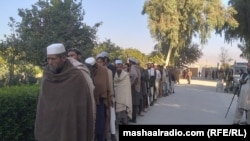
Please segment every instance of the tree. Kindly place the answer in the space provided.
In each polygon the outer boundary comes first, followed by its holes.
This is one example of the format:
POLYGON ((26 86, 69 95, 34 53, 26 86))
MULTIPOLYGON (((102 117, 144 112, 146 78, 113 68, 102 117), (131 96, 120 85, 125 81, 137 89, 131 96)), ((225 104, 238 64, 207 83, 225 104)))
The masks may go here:
POLYGON ((8 83, 7 80, 6 75, 7 77, 8 72, 7 69, 8 71, 7 63, 3 58, 2 56, 1 58, 2 53, 0 56, 0 87, 2 87, 6 85, 8 83))
POLYGON ((26 63, 24 58, 26 57, 25 48, 24 48, 22 40, 21 41, 19 35, 16 31, 18 26, 18 23, 12 18, 10 18, 11 23, 10 21, 8 24, 11 29, 12 33, 8 36, 7 35, 3 36, 6 38, 5 40, 1 42, 0 47, 0 56, 4 57, 3 58, 3 61, 2 68, 6 68, 7 74, 2 74, 2 79, 6 79, 1 83, 5 83, 2 85, 9 85, 9 86, 18 84, 22 80, 20 80, 22 76, 19 74, 25 72, 25 71, 27 67, 27 63, 26 63))
POLYGON ((221 47, 221 51, 219 55, 219 59, 221 64, 221 68, 224 68, 225 69, 229 67, 231 65, 229 65, 231 61, 233 61, 232 57, 231 59, 228 53, 228 51, 225 47, 221 47))
MULTIPOLYGON (((148 60, 148 58, 145 54, 141 52, 137 49, 131 48, 126 48, 125 50, 124 48, 124 52, 123 55, 124 53, 127 57, 126 59, 129 59, 131 57, 135 58, 138 62, 139 60, 140 66, 145 67, 146 67, 146 64, 148 60)), ((129 60, 125 60, 127 61, 129 60)))
POLYGON ((157 51, 154 51, 150 53, 149 58, 149 62, 151 62, 156 64, 163 65, 164 67, 165 61, 163 58, 163 54, 162 53, 157 51))
POLYGON ((107 39, 107 40, 100 43, 93 49, 93 54, 94 58, 96 56, 103 51, 105 51, 109 53, 109 57, 112 62, 117 58, 122 59, 125 64, 127 62, 129 57, 132 57, 138 60, 143 67, 147 65, 146 64, 148 60, 146 55, 137 49, 130 48, 122 49, 126 47, 122 47, 118 46, 109 39, 107 39))
POLYGON ((250 59, 249 57, 250 55, 250 18, 250 1, 248 0, 229 0, 229 5, 234 8, 237 12, 237 14, 233 15, 233 18, 235 18, 239 24, 239 26, 235 28, 229 28, 229 25, 226 24, 223 28, 223 29, 218 32, 220 32, 224 31, 225 33, 225 40, 230 43, 235 40, 241 40, 239 41, 243 44, 242 45, 238 45, 242 52, 242 54, 246 54, 240 56, 247 59, 250 59))
POLYGON ((83 56, 87 56, 92 53, 92 49, 93 49, 96 43, 96 35, 97 29, 102 23, 98 23, 91 27, 83 23, 84 10, 83 12, 82 8, 82 2, 75 2, 75 0, 65 0, 63 1, 59 0, 41 1, 39 0, 36 4, 32 5, 32 9, 19 9, 19 15, 22 19, 19 27, 19 31, 21 39, 24 43, 26 49, 27 61, 37 65, 41 66, 46 54, 46 48, 49 44, 59 42, 63 43, 67 49, 73 47, 82 50, 83 56))
POLYGON ((162 48, 163 54, 167 54, 166 61, 166 65, 168 65, 170 57, 172 53, 178 55, 179 49, 190 46, 193 36, 199 36, 201 44, 205 44, 210 36, 211 31, 215 29, 221 29, 226 22, 229 26, 236 27, 238 23, 231 17, 236 12, 231 9, 226 9, 222 4, 220 0, 214 0, 210 1, 204 0, 151 0, 147 0, 144 4, 142 14, 148 14, 150 32, 153 38, 154 38, 159 42, 159 46, 162 48))
POLYGON ((238 44, 238 48, 243 52, 240 54, 240 57, 248 59, 250 59, 250 43, 244 43, 246 44, 242 43, 244 44, 238 44))
POLYGON ((105 51, 109 53, 109 57, 111 61, 115 59, 116 58, 121 58, 121 59, 125 57, 124 53, 123 55, 123 50, 121 49, 122 48, 118 46, 109 39, 107 39, 107 40, 100 43, 93 49, 93 53, 94 57, 98 54, 102 52, 103 51, 105 51))
POLYGON ((203 54, 198 44, 192 44, 189 46, 181 49, 179 53, 179 56, 174 59, 176 59, 175 62, 176 66, 183 66, 187 67, 188 65, 196 62, 203 54))

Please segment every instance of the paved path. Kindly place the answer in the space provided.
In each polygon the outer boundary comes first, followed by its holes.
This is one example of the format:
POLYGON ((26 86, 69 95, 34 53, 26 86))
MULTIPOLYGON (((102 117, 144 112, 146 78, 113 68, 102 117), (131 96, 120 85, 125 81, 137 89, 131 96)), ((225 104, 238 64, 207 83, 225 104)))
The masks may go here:
POLYGON ((224 93, 216 92, 215 85, 216 87, 216 81, 193 80, 189 86, 185 80, 181 80, 180 84, 175 85, 175 93, 169 96, 160 98, 154 106, 151 106, 149 111, 144 113, 144 117, 138 117, 136 125, 137 124, 196 124, 202 125, 209 124, 232 124, 234 112, 236 107, 237 96, 235 96, 229 111, 226 118, 225 117, 227 110, 228 109, 233 97, 233 94, 224 93))
MULTIPOLYGON (((175 93, 170 95, 166 97, 159 98, 154 106, 151 106, 149 112, 143 112, 144 116, 137 116, 137 123, 128 123, 132 125, 133 124, 140 125, 145 124, 150 125, 154 124, 161 125, 231 125, 233 122, 233 118, 236 107, 237 99, 236 95, 233 100, 233 94, 228 93, 216 92, 216 82, 208 80, 209 81, 203 80, 192 80, 190 86, 186 80, 181 80, 179 84, 175 85, 175 93), (232 103, 226 118, 225 116, 232 100, 232 103)), ((117 132, 117 137, 119 136, 119 132, 117 132)))

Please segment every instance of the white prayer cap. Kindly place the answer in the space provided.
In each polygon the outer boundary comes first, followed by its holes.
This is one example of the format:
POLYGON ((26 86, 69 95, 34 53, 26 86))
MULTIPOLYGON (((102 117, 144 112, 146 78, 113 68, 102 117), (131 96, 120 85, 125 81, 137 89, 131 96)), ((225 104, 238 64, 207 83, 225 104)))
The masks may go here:
POLYGON ((115 64, 122 64, 124 62, 122 60, 118 59, 119 60, 115 60, 115 64))
POLYGON ((64 45, 61 43, 56 43, 49 45, 47 48, 47 55, 58 54, 60 54, 66 52, 64 45))
POLYGON ((148 62, 147 64, 152 64, 152 62, 148 62))
POLYGON ((106 51, 102 51, 104 52, 101 52, 102 56, 107 57, 109 57, 109 53, 106 52, 106 51))
POLYGON ((129 61, 136 63, 137 63, 137 60, 136 59, 131 57, 130 59, 129 57, 129 61))
POLYGON ((101 53, 97 55, 96 58, 96 59, 105 57, 103 55, 103 53, 102 55, 101 53))
POLYGON ((92 66, 96 63, 96 61, 94 57, 87 57, 89 58, 85 59, 85 63, 86 63, 92 66))

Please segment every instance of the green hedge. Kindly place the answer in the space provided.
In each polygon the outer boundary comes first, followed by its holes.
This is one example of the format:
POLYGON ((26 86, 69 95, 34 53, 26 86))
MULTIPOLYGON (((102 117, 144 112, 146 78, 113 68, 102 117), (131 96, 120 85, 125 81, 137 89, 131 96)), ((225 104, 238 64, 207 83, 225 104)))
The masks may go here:
POLYGON ((0 141, 34 141, 34 126, 37 101, 39 90, 39 85, 23 85, 25 86, 20 86, 8 87, 0 88, 0 141))

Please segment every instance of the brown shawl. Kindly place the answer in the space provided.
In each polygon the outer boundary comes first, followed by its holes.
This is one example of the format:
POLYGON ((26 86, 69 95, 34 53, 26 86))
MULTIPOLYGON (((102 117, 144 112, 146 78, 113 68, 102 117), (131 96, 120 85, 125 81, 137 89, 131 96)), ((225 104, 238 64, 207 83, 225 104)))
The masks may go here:
POLYGON ((135 86, 135 90, 138 92, 140 92, 140 87, 141 83, 140 80, 141 76, 139 67, 137 65, 133 64, 132 66, 131 64, 130 73, 130 77, 131 85, 134 85, 135 86))
MULTIPOLYGON (((99 104, 99 98, 102 97, 105 105, 106 107, 106 122, 105 135, 107 139, 109 131, 110 125, 110 108, 111 104, 110 93, 111 92, 110 87, 111 89, 109 78, 108 68, 105 66, 103 66, 96 64, 97 65, 95 70, 94 71, 94 86, 95 84, 94 94, 96 102, 96 104, 99 104)), ((112 77, 112 73, 111 71, 111 75, 112 77)))
POLYGON ((97 64, 97 68, 94 71, 94 76, 93 80, 95 88, 94 90, 94 94, 96 102, 96 104, 99 104, 99 99, 100 97, 104 98, 104 102, 107 107, 111 106, 110 105, 107 100, 108 96, 108 95, 110 92, 108 73, 107 69, 103 66, 101 66, 97 64))
POLYGON ((35 138, 39 141, 93 141, 94 135, 93 129, 94 127, 94 122, 92 102, 88 85, 86 80, 83 75, 81 71, 73 66, 67 59, 63 70, 60 74, 53 74, 46 68, 44 72, 38 101, 36 117, 35 126, 35 138))
MULTIPOLYGON (((70 57, 66 58, 69 60, 72 65, 73 63, 73 67, 74 66, 82 72, 84 76, 87 81, 88 86, 90 90, 90 93, 92 101, 93 113, 94 120, 94 124, 95 126, 96 117, 96 106, 94 96, 94 87, 95 89, 93 82, 92 77, 91 79, 89 68, 88 70, 87 66, 76 60, 70 57)), ((95 128, 94 130, 95 127, 94 126, 93 131, 95 132, 95 128)))

